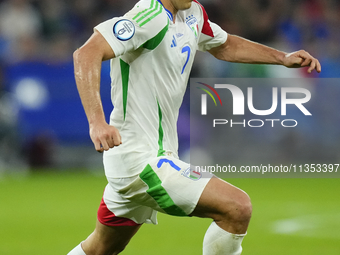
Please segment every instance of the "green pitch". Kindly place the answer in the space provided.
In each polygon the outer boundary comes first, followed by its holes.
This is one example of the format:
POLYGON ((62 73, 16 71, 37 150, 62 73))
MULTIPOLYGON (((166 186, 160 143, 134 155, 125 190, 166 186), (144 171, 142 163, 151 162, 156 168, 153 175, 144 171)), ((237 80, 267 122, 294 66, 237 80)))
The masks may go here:
MULTIPOLYGON (((20 254, 29 255, 56 255, 65 254, 85 238, 94 229, 97 208, 99 204, 106 181, 104 177, 100 177, 85 173, 71 173, 60 172, 33 174, 24 178, 0 177, 0 255, 16 255, 20 254)), ((248 232, 243 244, 244 251, 243 255, 318 255, 322 254, 333 255, 340 255, 340 179, 231 179, 230 182, 243 189, 251 196, 253 204, 253 216, 248 232)), ((184 218, 176 218, 159 214, 159 226, 144 225, 133 239, 128 247, 122 254, 129 255, 141 254, 150 255, 168 255, 172 254, 195 255, 201 254, 201 245, 205 231, 210 223, 210 219, 184 218)))

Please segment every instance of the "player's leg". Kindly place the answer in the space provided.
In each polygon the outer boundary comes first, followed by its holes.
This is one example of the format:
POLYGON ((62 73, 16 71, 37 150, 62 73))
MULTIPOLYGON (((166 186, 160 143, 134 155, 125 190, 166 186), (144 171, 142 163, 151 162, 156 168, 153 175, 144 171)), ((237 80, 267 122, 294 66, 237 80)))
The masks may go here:
POLYGON ((195 209, 191 215, 206 218, 212 218, 214 221, 209 228, 205 236, 203 246, 203 255, 240 255, 242 250, 241 244, 244 236, 247 230, 251 215, 252 208, 249 196, 246 193, 232 185, 218 178, 212 178, 206 186, 201 196, 195 209))
POLYGON ((247 194, 241 190, 226 182, 207 173, 201 173, 197 172, 188 164, 174 158, 168 157, 160 157, 154 160, 150 160, 148 166, 144 169, 140 175, 141 180, 148 186, 146 192, 157 202, 157 206, 153 206, 154 209, 175 216, 183 216, 187 215, 212 218, 214 221, 209 228, 205 236, 203 246, 203 255, 240 255, 242 250, 241 243, 246 232, 249 222, 252 210, 250 200, 247 194))
POLYGON ((128 226, 107 226, 101 223, 97 220, 96 228, 92 234, 83 242, 72 250, 68 255, 115 255, 120 253, 124 249, 131 239, 141 226, 142 225, 128 226))
POLYGON ((95 231, 82 243, 82 248, 86 255, 114 255, 118 254, 123 251, 126 246, 135 233, 137 232, 141 225, 131 226, 108 226, 104 225, 97 220, 95 231))
MULTIPOLYGON (((144 218, 138 218, 141 222, 138 223, 124 215, 125 213, 136 214, 143 214, 143 212, 148 216, 152 213, 147 211, 148 210, 152 211, 152 209, 145 208, 128 201, 123 198, 112 189, 110 185, 107 185, 105 189, 103 197, 98 210, 96 227, 93 233, 83 242, 72 250, 68 255, 112 255, 119 254, 124 249, 131 239, 141 226, 144 221, 144 218)), ((120 182, 125 183, 122 179, 120 182)))
MULTIPOLYGON (((212 218, 222 229, 229 231, 235 234, 244 234, 248 226, 252 210, 249 196, 244 192, 238 188, 220 179, 209 174, 201 173, 194 171, 189 164, 174 158, 168 157, 160 157, 150 161, 140 175, 141 182, 148 186, 145 189, 147 193, 153 197, 153 201, 157 202, 160 208, 152 207, 156 210, 177 216, 187 215, 212 218)), ((144 205, 147 202, 143 201, 144 205)), ((153 205, 149 204, 150 208, 153 205)))
POLYGON ((242 190, 218 178, 213 177, 206 186, 201 196, 195 209, 191 215, 206 218, 212 218, 216 223, 219 226, 226 231, 237 234, 245 234, 251 217, 252 208, 249 196, 242 190))

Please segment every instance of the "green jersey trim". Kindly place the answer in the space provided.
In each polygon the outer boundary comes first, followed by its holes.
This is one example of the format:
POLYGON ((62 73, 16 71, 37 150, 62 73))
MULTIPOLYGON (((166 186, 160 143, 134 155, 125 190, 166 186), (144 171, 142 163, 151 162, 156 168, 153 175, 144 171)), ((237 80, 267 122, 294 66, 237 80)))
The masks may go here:
MULTIPOLYGON (((145 9, 137 14, 134 18, 133 16, 133 20, 136 20, 141 14, 144 18, 145 15, 142 15, 149 10, 154 8, 153 6, 155 2, 155 0, 152 0, 150 4, 150 7, 145 9)), ((138 22, 138 21, 139 20, 135 21, 138 22)))
POLYGON ((129 74, 130 69, 130 65, 125 62, 121 59, 120 60, 121 73, 122 81, 123 101, 123 105, 124 121, 126 117, 127 100, 128 92, 129 74))
POLYGON ((138 13, 133 19, 140 27, 144 26, 146 24, 161 13, 162 11, 162 5, 156 0, 152 0, 150 4, 150 7, 138 13))
POLYGON ((177 206, 167 192, 162 186, 162 182, 154 171, 150 165, 147 165, 139 176, 148 186, 148 190, 146 192, 155 200, 162 210, 164 210, 167 214, 177 216, 188 216, 181 208, 177 206))
POLYGON ((159 104, 157 100, 158 107, 159 119, 159 138, 158 142, 159 148, 157 157, 161 156, 165 156, 165 150, 163 148, 163 141, 164 133, 162 125, 162 112, 159 104))
POLYGON ((141 46, 149 50, 153 50, 161 43, 165 36, 167 31, 168 31, 169 25, 169 19, 168 22, 166 26, 155 36, 147 41, 141 46))

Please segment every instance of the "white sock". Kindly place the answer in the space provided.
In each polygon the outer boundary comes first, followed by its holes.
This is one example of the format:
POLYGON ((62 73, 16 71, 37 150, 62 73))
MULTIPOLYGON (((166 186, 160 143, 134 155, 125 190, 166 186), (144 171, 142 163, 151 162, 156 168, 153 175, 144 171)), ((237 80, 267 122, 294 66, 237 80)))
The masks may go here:
POLYGON ((81 246, 81 243, 77 246, 66 255, 86 255, 81 246))
POLYGON ((222 229, 214 222, 212 222, 205 235, 203 243, 203 255, 240 255, 242 251, 241 243, 243 239, 246 234, 232 234, 222 229))

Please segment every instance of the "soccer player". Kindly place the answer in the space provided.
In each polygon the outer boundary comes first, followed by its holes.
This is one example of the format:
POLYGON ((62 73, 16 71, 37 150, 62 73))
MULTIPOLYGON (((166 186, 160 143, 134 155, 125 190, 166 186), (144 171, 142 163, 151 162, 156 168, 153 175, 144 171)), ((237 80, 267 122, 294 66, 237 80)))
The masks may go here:
POLYGON ((178 144, 176 126, 179 111, 196 51, 207 51, 220 60, 242 63, 255 63, 283 65, 287 67, 300 67, 309 66, 308 72, 321 71, 320 62, 303 50, 288 54, 227 33, 217 25, 209 21, 208 16, 203 7, 195 0, 142 0, 123 16, 108 20, 95 27, 93 34, 85 44, 74 53, 75 76, 78 89, 89 123, 90 135, 96 150, 104 153, 104 169, 108 180, 98 212, 96 228, 88 238, 72 250, 68 255, 119 254, 143 223, 156 223, 156 211, 176 216, 186 216, 207 217, 213 220, 204 237, 203 255, 233 255, 242 254, 241 242, 246 233, 252 210, 250 199, 245 192, 214 176, 207 178, 192 178, 187 173, 190 169, 190 165, 178 159, 177 150, 178 144), (99 91, 100 84, 101 62, 111 59, 112 99, 114 107, 110 117, 110 124, 106 123, 99 91))

